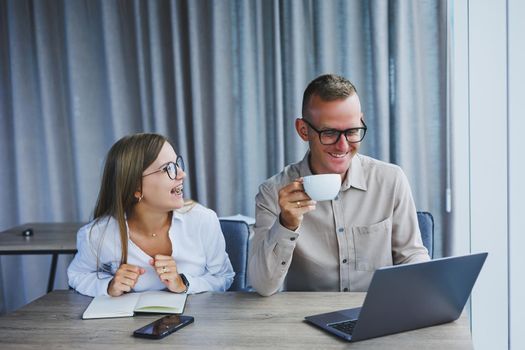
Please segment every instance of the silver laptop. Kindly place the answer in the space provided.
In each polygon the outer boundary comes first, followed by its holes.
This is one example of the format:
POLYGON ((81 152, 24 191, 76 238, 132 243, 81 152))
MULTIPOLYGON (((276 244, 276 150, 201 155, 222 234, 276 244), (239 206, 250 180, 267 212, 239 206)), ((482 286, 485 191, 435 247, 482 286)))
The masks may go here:
POLYGON ((305 317, 306 321, 349 341, 357 341, 385 335, 454 321, 460 316, 486 258, 489 253, 478 253, 469 255, 443 258, 420 263, 415 263, 381 268, 375 271, 362 307, 337 311, 305 317))

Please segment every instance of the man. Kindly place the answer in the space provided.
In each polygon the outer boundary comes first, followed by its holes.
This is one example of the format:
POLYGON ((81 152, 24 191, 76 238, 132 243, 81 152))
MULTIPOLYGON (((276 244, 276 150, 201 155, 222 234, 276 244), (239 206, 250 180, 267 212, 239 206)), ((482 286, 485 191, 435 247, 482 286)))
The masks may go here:
POLYGON ((334 75, 323 75, 312 81, 303 93, 302 118, 295 119, 295 127, 301 139, 309 143, 309 150, 302 161, 289 165, 280 173, 274 176, 261 185, 256 200, 256 223, 249 256, 248 275, 252 285, 259 294, 268 296, 281 289, 309 291, 367 291, 374 269, 384 266, 430 260, 429 255, 421 240, 414 203, 406 176, 399 167, 357 153, 367 128, 363 120, 359 98, 354 86, 345 78, 334 75), (314 202, 304 191, 301 178, 310 174, 339 173, 342 181, 339 195, 332 201, 314 202))

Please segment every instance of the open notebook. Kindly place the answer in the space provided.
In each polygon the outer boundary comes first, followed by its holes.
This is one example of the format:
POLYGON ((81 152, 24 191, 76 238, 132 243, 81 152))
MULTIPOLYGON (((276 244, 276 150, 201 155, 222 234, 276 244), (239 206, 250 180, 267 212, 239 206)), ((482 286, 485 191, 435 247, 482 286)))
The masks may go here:
POLYGON ((179 294, 163 291, 150 291, 138 293, 129 293, 118 297, 104 296, 98 296, 93 299, 83 314, 82 319, 126 317, 133 316, 135 312, 155 313, 178 314, 183 313, 187 296, 186 294, 179 294))

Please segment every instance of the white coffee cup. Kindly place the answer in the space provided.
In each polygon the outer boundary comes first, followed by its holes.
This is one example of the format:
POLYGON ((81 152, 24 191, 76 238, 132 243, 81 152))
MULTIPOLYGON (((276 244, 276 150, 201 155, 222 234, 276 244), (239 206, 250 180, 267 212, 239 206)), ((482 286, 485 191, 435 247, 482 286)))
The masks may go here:
POLYGON ((341 176, 338 174, 320 174, 318 175, 305 176, 303 179, 303 184, 305 191, 313 200, 318 201, 331 200, 335 198, 339 192, 341 185, 341 176))

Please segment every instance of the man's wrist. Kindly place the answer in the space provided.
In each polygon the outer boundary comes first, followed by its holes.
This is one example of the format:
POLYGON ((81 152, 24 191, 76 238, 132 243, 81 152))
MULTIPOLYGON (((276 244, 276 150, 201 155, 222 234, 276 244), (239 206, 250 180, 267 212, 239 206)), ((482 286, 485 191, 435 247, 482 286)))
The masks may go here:
POLYGON ((293 226, 287 224, 283 219, 281 213, 279 216, 279 223, 285 228, 291 231, 293 231, 297 230, 298 226, 293 227, 293 226))

